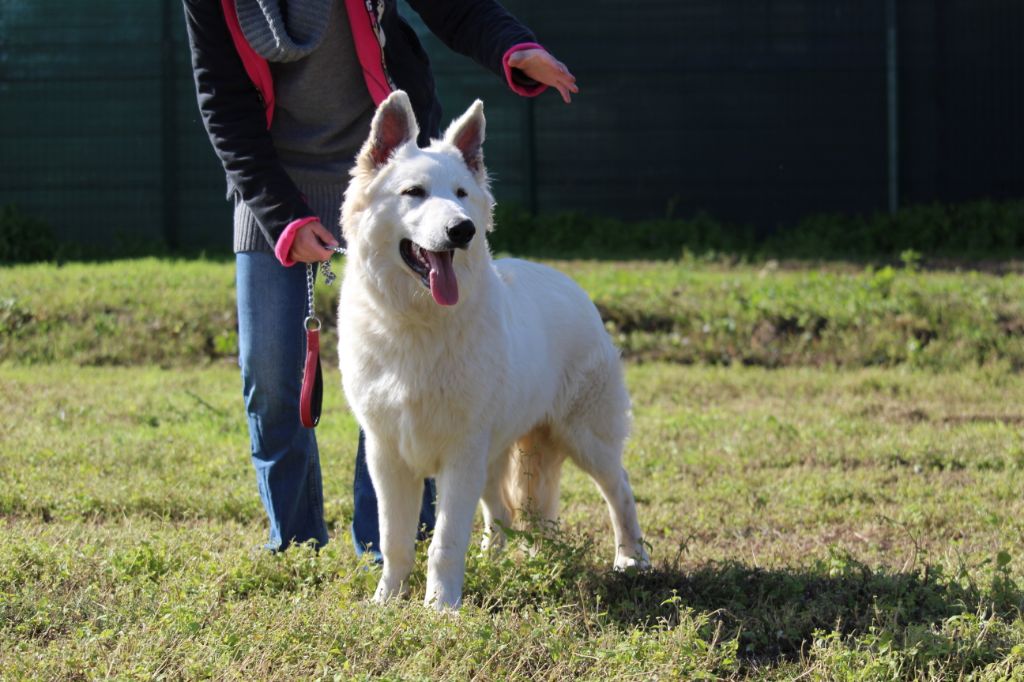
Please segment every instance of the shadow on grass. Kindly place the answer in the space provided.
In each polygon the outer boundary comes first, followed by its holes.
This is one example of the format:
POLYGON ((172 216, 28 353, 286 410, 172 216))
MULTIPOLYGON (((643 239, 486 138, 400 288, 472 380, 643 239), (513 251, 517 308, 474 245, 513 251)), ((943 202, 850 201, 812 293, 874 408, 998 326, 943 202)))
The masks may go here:
POLYGON ((671 568, 642 573, 593 573, 586 587, 599 599, 609 618, 626 626, 673 627, 687 611, 711 614, 723 637, 738 638, 740 656, 758 660, 796 659, 809 648, 816 631, 833 632, 843 635, 862 635, 871 631, 891 633, 896 640, 907 628, 935 626, 952 616, 983 611, 1005 618, 1017 614, 1024 600, 1024 591, 1004 572, 997 571, 992 583, 982 588, 965 579, 959 580, 930 565, 913 572, 891 572, 885 569, 873 569, 848 556, 836 555, 806 567, 765 569, 734 562, 713 563, 688 571, 671 568))
POLYGON ((470 555, 466 577, 466 597, 493 611, 532 606, 544 608, 553 604, 579 604, 585 617, 619 624, 626 628, 671 629, 699 618, 710 626, 708 637, 718 640, 738 640, 738 655, 750 664, 782 660, 796 661, 810 649, 817 633, 845 636, 877 635, 899 642, 941 626, 954 616, 993 617, 1006 621, 1019 618, 1024 605, 1024 589, 1009 572, 1010 555, 1002 552, 990 571, 968 571, 965 567, 952 576, 936 565, 919 564, 910 571, 868 566, 842 550, 831 549, 828 557, 815 559, 798 566, 765 569, 734 561, 712 562, 694 567, 680 567, 678 559, 645 572, 614 572, 600 560, 592 538, 553 527, 546 530, 508 531, 514 550, 491 558, 470 555))

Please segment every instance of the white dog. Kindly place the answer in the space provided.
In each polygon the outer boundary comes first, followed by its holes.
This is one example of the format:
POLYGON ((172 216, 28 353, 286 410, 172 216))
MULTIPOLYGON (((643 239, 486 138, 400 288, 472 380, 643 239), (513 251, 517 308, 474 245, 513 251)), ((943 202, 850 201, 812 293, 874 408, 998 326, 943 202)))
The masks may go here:
POLYGON ((423 478, 435 476, 438 492, 436 528, 429 549, 425 604, 441 609, 460 605, 467 551, 477 502, 482 499, 485 525, 484 547, 502 543, 502 526, 513 527, 517 515, 555 519, 561 463, 567 456, 594 478, 610 509, 616 547, 615 568, 648 566, 631 487, 620 460, 629 425, 629 400, 617 354, 589 297, 567 277, 548 267, 512 259, 492 262, 484 233, 492 228, 492 201, 482 155, 485 119, 479 100, 426 150, 416 146, 418 128, 406 93, 396 91, 378 107, 369 137, 360 151, 343 207, 342 222, 348 250, 338 321, 340 363, 346 397, 365 433, 368 466, 379 500, 383 573, 373 599, 380 602, 404 594, 413 562, 423 478))

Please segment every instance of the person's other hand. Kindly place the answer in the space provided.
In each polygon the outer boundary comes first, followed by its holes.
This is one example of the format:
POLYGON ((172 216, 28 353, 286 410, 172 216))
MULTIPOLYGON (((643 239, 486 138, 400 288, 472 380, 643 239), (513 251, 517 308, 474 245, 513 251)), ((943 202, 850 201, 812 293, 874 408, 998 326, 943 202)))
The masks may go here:
POLYGON ((566 103, 571 103, 571 95, 579 92, 575 78, 565 65, 556 59, 546 50, 538 48, 529 48, 513 52, 508 59, 508 65, 524 72, 527 76, 536 81, 557 89, 566 103))
POLYGON ((338 242, 323 225, 320 221, 312 221, 299 228, 295 235, 288 257, 291 261, 309 263, 329 260, 333 253, 322 245, 337 246, 338 242))

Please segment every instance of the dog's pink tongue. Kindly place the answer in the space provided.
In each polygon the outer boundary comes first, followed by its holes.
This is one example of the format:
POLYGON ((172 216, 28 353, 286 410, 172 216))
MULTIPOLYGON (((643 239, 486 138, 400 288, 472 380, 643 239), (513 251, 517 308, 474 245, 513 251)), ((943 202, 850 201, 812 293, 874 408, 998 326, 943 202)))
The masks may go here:
POLYGON ((429 281, 431 293, 436 303, 440 305, 450 306, 457 303, 459 295, 457 281, 452 262, 452 255, 450 251, 440 252, 424 251, 430 266, 429 281))

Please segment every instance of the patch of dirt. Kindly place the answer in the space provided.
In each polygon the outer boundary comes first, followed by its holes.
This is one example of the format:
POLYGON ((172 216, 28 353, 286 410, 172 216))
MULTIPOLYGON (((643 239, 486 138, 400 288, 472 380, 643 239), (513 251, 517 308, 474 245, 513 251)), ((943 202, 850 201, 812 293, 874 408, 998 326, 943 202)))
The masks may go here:
POLYGON ((627 334, 632 332, 669 333, 675 329, 676 321, 670 316, 636 310, 629 311, 621 309, 615 309, 601 303, 595 303, 602 320, 606 325, 610 323, 618 332, 627 334))
POLYGON ((1024 415, 996 415, 974 414, 967 414, 965 415, 947 415, 941 419, 941 423, 955 425, 973 423, 1000 423, 1005 425, 1016 426, 1024 425, 1024 415))

